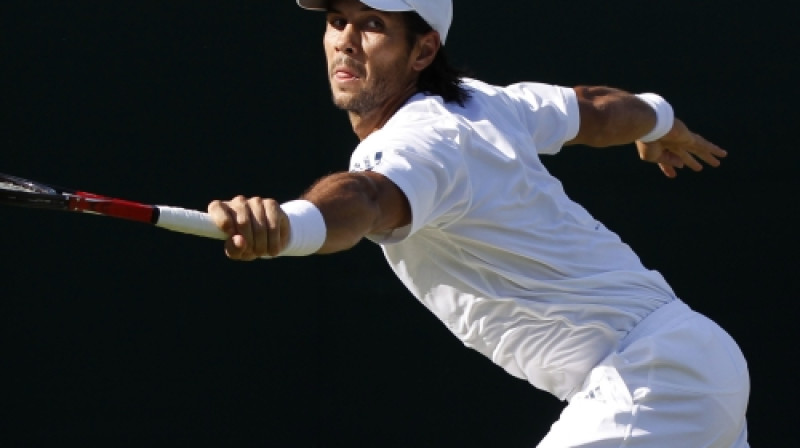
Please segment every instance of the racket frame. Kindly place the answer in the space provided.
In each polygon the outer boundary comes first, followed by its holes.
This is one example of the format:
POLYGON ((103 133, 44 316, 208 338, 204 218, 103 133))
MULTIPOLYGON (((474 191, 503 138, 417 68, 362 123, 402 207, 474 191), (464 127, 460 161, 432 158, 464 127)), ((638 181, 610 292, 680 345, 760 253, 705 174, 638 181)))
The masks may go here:
POLYGON ((159 215, 158 207, 152 205, 85 192, 43 183, 2 173, 0 173, 0 182, 6 182, 27 190, 7 189, 0 188, 0 204, 19 206, 32 208, 73 211, 113 217, 152 224, 157 224, 159 215))

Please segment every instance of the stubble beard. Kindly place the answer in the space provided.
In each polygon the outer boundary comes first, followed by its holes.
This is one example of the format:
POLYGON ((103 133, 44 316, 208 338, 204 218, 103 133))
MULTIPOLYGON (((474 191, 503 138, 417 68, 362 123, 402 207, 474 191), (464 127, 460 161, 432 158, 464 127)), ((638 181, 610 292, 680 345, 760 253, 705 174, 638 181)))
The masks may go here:
MULTIPOLYGON (((360 88, 354 92, 345 92, 338 95, 334 92, 332 95, 333 102, 336 107, 349 113, 354 115, 363 116, 379 108, 388 101, 391 95, 394 80, 392 73, 401 73, 403 65, 403 61, 397 61, 396 66, 382 71, 384 74, 379 73, 370 81, 364 82, 360 88)), ((345 65, 355 69, 364 76, 360 79, 364 80, 367 72, 354 64, 350 63, 345 65)))
POLYGON ((334 105, 340 109, 356 115, 365 115, 379 107, 386 99, 387 88, 389 83, 386 79, 378 79, 373 85, 366 84, 358 91, 354 93, 346 93, 338 95, 333 94, 333 99, 334 105))

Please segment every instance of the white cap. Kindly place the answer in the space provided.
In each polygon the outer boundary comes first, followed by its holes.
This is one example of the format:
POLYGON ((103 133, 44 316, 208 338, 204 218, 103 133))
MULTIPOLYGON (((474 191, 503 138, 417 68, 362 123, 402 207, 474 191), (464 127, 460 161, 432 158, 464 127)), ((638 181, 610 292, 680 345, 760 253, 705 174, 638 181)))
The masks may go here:
MULTIPOLYGON (((439 33, 441 42, 444 43, 446 39, 448 31, 452 21, 453 11, 452 0, 359 0, 365 5, 380 11, 391 12, 414 11, 428 23, 433 29, 439 33)), ((298 5, 306 9, 313 10, 326 10, 329 0, 297 0, 298 5)))

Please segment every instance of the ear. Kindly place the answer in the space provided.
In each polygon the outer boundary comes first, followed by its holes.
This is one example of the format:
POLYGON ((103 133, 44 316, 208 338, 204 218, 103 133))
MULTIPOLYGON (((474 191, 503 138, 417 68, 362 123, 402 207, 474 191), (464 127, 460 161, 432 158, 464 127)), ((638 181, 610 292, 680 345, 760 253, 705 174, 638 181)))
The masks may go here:
POLYGON ((414 57, 412 61, 412 68, 419 73, 429 66, 433 61, 436 55, 441 47, 441 43, 439 33, 435 31, 430 31, 418 38, 415 47, 414 57))

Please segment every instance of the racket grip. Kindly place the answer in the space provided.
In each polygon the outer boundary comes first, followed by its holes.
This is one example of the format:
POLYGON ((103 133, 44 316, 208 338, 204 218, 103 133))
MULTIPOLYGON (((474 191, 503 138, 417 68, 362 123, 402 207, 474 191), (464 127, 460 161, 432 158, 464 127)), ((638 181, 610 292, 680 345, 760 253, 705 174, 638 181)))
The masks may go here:
POLYGON ((156 206, 159 211, 159 216, 155 226, 174 231, 212 239, 223 240, 227 239, 227 235, 215 225, 208 214, 203 212, 178 207, 164 206, 156 206))

